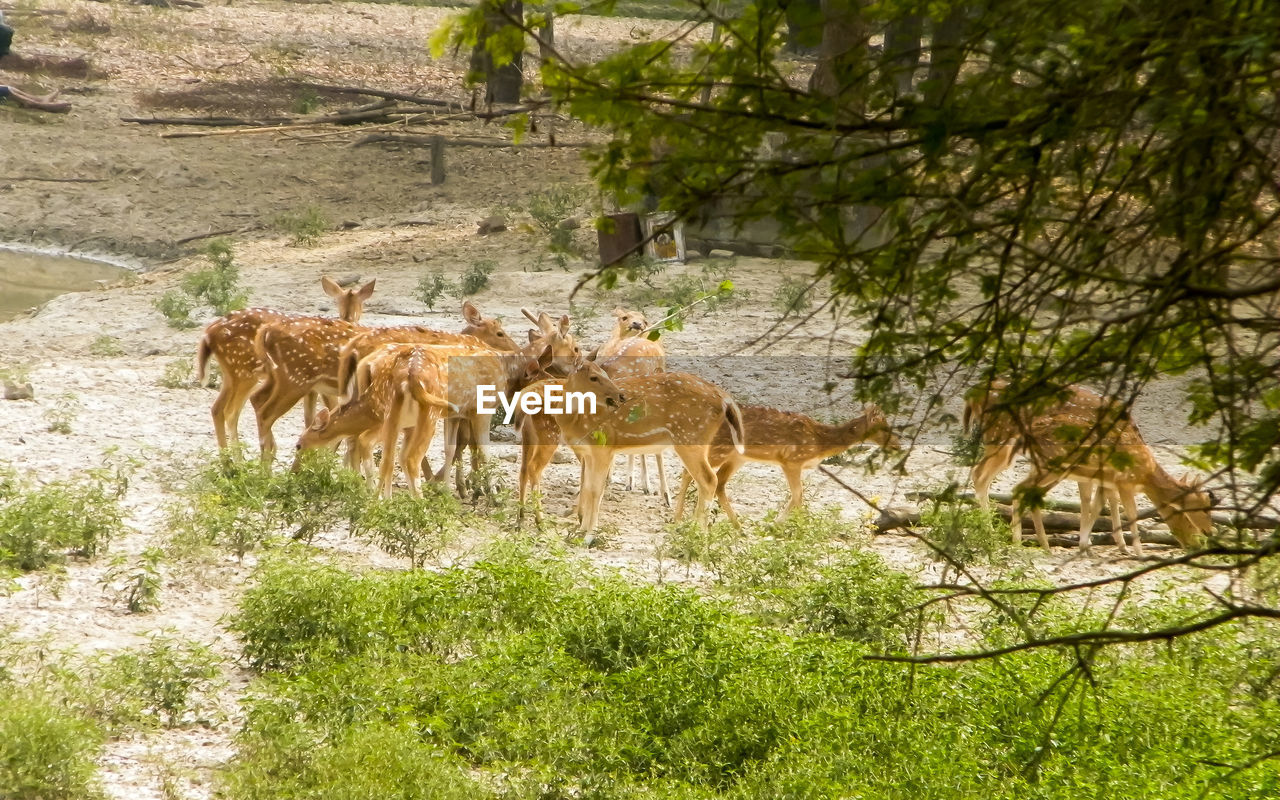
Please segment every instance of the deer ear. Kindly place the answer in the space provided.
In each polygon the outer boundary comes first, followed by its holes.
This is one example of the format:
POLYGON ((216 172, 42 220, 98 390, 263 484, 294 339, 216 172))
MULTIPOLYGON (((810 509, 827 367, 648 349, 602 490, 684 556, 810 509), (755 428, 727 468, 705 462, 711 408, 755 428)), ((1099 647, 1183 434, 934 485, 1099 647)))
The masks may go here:
POLYGON ((330 421, 330 412, 327 407, 323 407, 316 411, 313 421, 312 428, 317 431, 322 430, 327 427, 330 421))
POLYGON ((559 321, 559 325, 558 329, 561 336, 567 338, 570 334, 570 327, 571 321, 569 315, 566 314, 561 317, 559 321))
POLYGON ((482 324, 484 320, 482 315, 477 307, 469 301, 464 301, 462 307, 462 313, 465 321, 471 325, 478 326, 482 324))
POLYGON ((615 307, 612 313, 615 317, 620 319, 626 315, 626 311, 620 307, 615 307))
POLYGON ((342 294, 343 290, 336 281, 328 276, 322 276, 321 281, 322 287, 326 294, 332 298, 336 299, 342 294))
POLYGON ((368 300, 372 294, 373 294, 376 282, 376 278, 372 279, 362 287, 357 294, 363 300, 368 300))
POLYGON ((529 329, 527 332, 528 339, 531 344, 536 342, 542 335, 540 331, 535 329, 529 329))
POLYGON ((536 323, 541 331, 545 335, 549 335, 554 332, 554 325, 548 314, 545 312, 539 312, 536 323))

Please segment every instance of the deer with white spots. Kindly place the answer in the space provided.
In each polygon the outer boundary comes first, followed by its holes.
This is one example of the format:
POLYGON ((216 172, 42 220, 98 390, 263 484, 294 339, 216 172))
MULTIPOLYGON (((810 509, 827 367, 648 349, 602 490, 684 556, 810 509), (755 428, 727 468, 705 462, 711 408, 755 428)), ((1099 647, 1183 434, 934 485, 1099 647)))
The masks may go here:
POLYGON ((458 344, 499 349, 511 348, 510 340, 497 320, 483 317, 475 306, 467 302, 463 304, 463 314, 467 324, 461 333, 449 333, 420 326, 364 327, 337 320, 319 318, 288 320, 265 325, 259 331, 253 348, 266 367, 266 378, 250 398, 257 418, 260 444, 264 459, 269 459, 276 448, 272 428, 277 420, 295 406, 308 392, 315 391, 333 395, 343 394, 338 381, 342 349, 351 340, 363 334, 374 334, 372 338, 365 338, 369 352, 382 344, 391 343, 429 344, 458 344))
MULTIPOLYGON (((616 323, 610 338, 594 354, 594 360, 614 379, 643 376, 666 371, 665 350, 660 341, 648 338, 649 325, 642 312, 616 307, 613 312, 616 323)), ((651 492, 646 454, 629 454, 626 459, 627 491, 635 491, 635 459, 639 460, 642 491, 646 494, 651 492)), ((656 465, 659 488, 664 504, 670 506, 670 497, 666 479, 662 449, 652 452, 656 465)))
POLYGON ((395 460, 394 456, 397 437, 404 432, 400 461, 412 496, 420 496, 421 467, 439 419, 456 408, 447 400, 449 356, 430 346, 399 344, 387 344, 360 360, 354 372, 357 394, 335 412, 322 408, 297 442, 294 468, 298 469, 300 453, 311 448, 334 445, 341 439, 359 439, 361 451, 371 452, 374 441, 381 441, 383 450, 378 486, 383 497, 390 497, 395 460))
POLYGON ((694 516, 699 525, 705 525, 709 503, 715 495, 716 477, 709 460, 710 445, 721 425, 727 422, 734 448, 742 451, 744 438, 741 410, 728 394, 713 384, 690 373, 672 372, 607 381, 594 372, 577 371, 564 381, 564 391, 597 395, 596 414, 554 415, 562 436, 582 464, 582 482, 578 502, 578 518, 584 531, 594 530, 615 453, 653 452, 658 448, 673 447, 698 486, 698 500, 694 516))
MULTIPOLYGON (((288 320, 321 319, 262 308, 251 308, 233 312, 209 324, 201 337, 196 358, 196 377, 203 386, 210 356, 218 362, 223 381, 211 409, 218 446, 225 449, 231 443, 239 443, 238 421, 244 405, 264 375, 265 366, 254 350, 254 340, 263 326, 288 320)), ((358 289, 344 289, 334 280, 326 276, 321 279, 323 290, 336 301, 339 319, 351 323, 359 322, 364 304, 374 292, 376 278, 358 289)), ((308 396, 307 419, 310 423, 315 403, 315 395, 308 396)))
MULTIPOLYGON (((746 462, 773 463, 781 468, 790 488, 790 498, 786 514, 803 506, 802 472, 816 466, 824 459, 843 452, 858 443, 870 441, 886 448, 897 449, 900 443, 879 406, 867 405, 862 414, 841 425, 823 424, 803 414, 759 406, 741 406, 742 424, 746 438, 745 448, 734 448, 733 432, 726 423, 718 430, 709 452, 710 465, 716 470, 716 496, 729 519, 738 524, 726 490, 727 481, 746 462)), ((686 472, 682 477, 674 517, 678 521, 682 518, 686 490, 692 477, 686 472)))
MULTIPOLYGON (((1065 478, 1077 481, 1081 500, 1079 547, 1088 548, 1094 520, 1102 509, 1104 493, 1112 505, 1112 535, 1118 547, 1125 549, 1119 507, 1122 502, 1129 516, 1135 555, 1143 553, 1137 527, 1137 491, 1147 494, 1179 543, 1191 549, 1213 528, 1209 513, 1215 497, 1190 479, 1175 479, 1158 463, 1123 404, 1078 386, 1067 387, 1063 395, 1038 408, 1012 407, 1000 400, 1009 383, 998 379, 985 388, 977 387, 966 396, 965 427, 978 420, 984 453, 970 471, 979 507, 987 508, 989 483, 1021 453, 1031 461, 1031 472, 1013 491, 1011 539, 1020 544, 1023 499, 1028 492, 1043 494, 1065 478)), ((1049 546, 1040 508, 1031 508, 1031 518, 1039 542, 1045 550, 1049 546)))

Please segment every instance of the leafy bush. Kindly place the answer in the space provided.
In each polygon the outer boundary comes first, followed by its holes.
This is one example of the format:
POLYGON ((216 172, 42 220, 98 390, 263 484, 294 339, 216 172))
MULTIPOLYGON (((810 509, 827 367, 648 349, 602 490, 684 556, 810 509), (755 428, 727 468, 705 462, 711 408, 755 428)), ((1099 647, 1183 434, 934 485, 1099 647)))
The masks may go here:
POLYGON ((72 432, 72 424, 78 415, 82 406, 77 396, 73 393, 63 393, 56 398, 52 407, 45 410, 44 416, 48 423, 48 431, 68 435, 72 432))
POLYGON ((957 566, 967 566, 979 563, 990 563, 1008 558, 1020 552, 1010 548, 1009 528, 992 514, 967 505, 939 503, 921 513, 921 522, 925 539, 950 558, 957 566))
POLYGON ((276 224, 279 229, 291 235, 291 244, 297 247, 312 246, 318 243, 321 237, 331 226, 330 221, 319 207, 313 205, 309 205, 298 211, 283 213, 277 217, 276 224))
POLYGON ((456 293, 456 288, 439 273, 428 273, 421 277, 414 290, 413 296, 425 304, 429 310, 434 310, 436 303, 440 301, 446 293, 452 294, 456 293))
POLYGON ((195 303, 187 293, 177 289, 172 289, 167 291, 155 301, 155 307, 166 319, 169 326, 178 329, 188 329, 198 325, 190 316, 195 307, 195 303))
POLYGON ((159 595, 161 587, 159 565, 164 553, 157 548, 148 548, 131 563, 121 555, 113 559, 111 567, 101 581, 104 591, 111 593, 116 602, 123 604, 129 613, 142 613, 160 608, 159 595))
POLYGON ((124 355, 125 351, 120 345, 119 340, 115 337, 104 334, 96 337, 90 344, 88 348, 89 354, 98 357, 116 357, 124 355))
POLYGON ((458 791, 517 797, 749 798, 758 797, 996 798, 1161 797, 1268 797, 1280 786, 1280 765, 1258 757, 1276 749, 1280 708, 1264 688, 1275 663, 1253 661, 1276 651, 1274 623, 1166 644, 1113 648, 1099 655, 1044 650, 942 669, 867 661, 868 645, 892 648, 908 638, 913 616, 892 613, 916 599, 908 582, 867 552, 849 551, 820 566, 811 591, 796 583, 798 625, 782 630, 687 589, 637 585, 557 553, 539 554, 514 543, 490 552, 473 564, 444 570, 351 574, 328 565, 277 557, 266 560, 233 621, 251 667, 269 671, 247 705, 248 718, 224 789, 231 798, 366 796, 418 791, 415 780, 447 797, 458 791), (383 779, 405 781, 400 791, 387 790, 383 779), (1089 658, 1088 681, 1080 671, 1080 658, 1089 658))
POLYGON ((487 259, 481 259, 473 262, 460 276, 457 284, 453 291, 456 297, 461 298, 476 294, 486 288, 489 284, 490 277, 497 268, 497 262, 487 259))
POLYGON ((0 683, 0 796, 10 800, 81 800, 102 796, 93 781, 96 768, 95 759, 103 740, 103 734, 93 723, 66 710, 57 697, 0 683))
POLYGON ((103 713, 115 723, 138 724, 153 720, 167 727, 175 727, 208 709, 220 684, 219 680, 221 660, 206 645, 179 639, 167 634, 152 634, 146 645, 106 656, 96 666, 92 681, 111 701, 104 704, 103 713))
POLYGON ((771 305, 783 318, 793 315, 804 315, 812 306, 812 281, 803 277, 793 276, 787 276, 774 292, 771 305))
POLYGON ((211 262, 211 267, 184 275, 181 286, 195 300, 211 306, 217 315, 222 316, 246 306, 247 295, 239 285, 239 269, 235 262, 230 243, 223 239, 213 239, 201 251, 211 262))
POLYGON ((573 227, 560 224, 576 214, 587 197, 587 191, 583 188, 558 184, 534 195, 529 203, 528 210, 536 226, 548 238, 548 248, 561 268, 567 268, 568 257, 573 251, 573 227))
POLYGON ((339 465, 337 456, 327 449, 303 453, 297 469, 274 474, 269 465, 226 453, 219 454, 217 460, 183 477, 176 491, 185 498, 170 508, 169 525, 177 545, 196 548, 210 546, 229 549, 241 560, 246 553, 266 545, 275 536, 286 533, 297 539, 309 541, 316 533, 342 521, 353 521, 360 513, 370 495, 361 476, 339 465))
POLYGON ((91 559, 124 531, 123 514, 118 502, 123 493, 123 485, 111 486, 100 474, 72 482, 55 482, 30 491, 15 490, 6 498, 0 496, 0 565, 28 571, 62 562, 68 554, 91 559))
MULTIPOLYGON (((156 383, 163 387, 173 389, 194 388, 196 384, 194 377, 194 366, 189 358, 175 358, 166 364, 162 376, 156 383)), ((211 370, 217 371, 217 364, 214 362, 209 365, 211 370)))
POLYGON ((389 555, 407 558, 414 569, 422 567, 428 559, 436 557, 454 541, 466 520, 462 506, 450 490, 437 483, 427 483, 422 498, 416 498, 406 493, 394 494, 389 498, 377 500, 369 505, 353 529, 354 535, 371 540, 389 555))

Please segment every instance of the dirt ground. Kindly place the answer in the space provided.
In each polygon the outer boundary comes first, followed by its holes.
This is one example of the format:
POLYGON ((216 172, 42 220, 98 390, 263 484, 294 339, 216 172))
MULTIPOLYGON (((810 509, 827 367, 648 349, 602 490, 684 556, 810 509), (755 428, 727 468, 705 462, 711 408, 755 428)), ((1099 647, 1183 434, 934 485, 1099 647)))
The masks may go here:
MULTIPOLYGON (((0 463, 41 482, 105 464, 113 452, 144 462, 126 498, 131 532, 111 552, 133 554, 163 541, 165 493, 155 466, 209 458, 214 445, 208 388, 165 389, 157 383, 171 365, 194 355, 200 329, 173 330, 153 305, 187 271, 206 266, 197 237, 226 231, 254 305, 308 313, 333 312, 318 283, 321 275, 377 277, 366 323, 424 322, 447 330, 462 326, 454 303, 431 313, 411 292, 426 271, 455 275, 480 258, 498 262, 491 284, 473 299, 523 337, 522 305, 562 313, 585 260, 556 269, 524 212, 531 197, 558 184, 587 185, 589 170, 577 148, 449 148, 446 183, 432 186, 427 151, 411 147, 351 146, 360 133, 332 128, 253 134, 125 123, 121 117, 212 115, 258 117, 297 113, 298 104, 320 102, 324 111, 365 102, 357 97, 303 96, 291 80, 370 86, 468 103, 461 56, 432 60, 424 42, 451 10, 393 5, 242 0, 188 11, 127 3, 44 0, 12 10, 17 61, 0 60, 0 80, 33 92, 60 89, 74 108, 64 116, 0 107, 0 240, 112 255, 138 267, 138 278, 96 291, 64 295, 0 327, 0 367, 23 368, 34 384, 35 400, 0 402, 0 463), (293 246, 279 219, 316 208, 334 227, 312 246, 293 246), (476 221, 502 209, 511 216, 511 231, 477 236, 476 221), (71 433, 50 432, 48 414, 60 404, 72 410, 71 433), (89 345, 105 335, 116 340, 122 355, 92 356, 89 345), (177 130, 217 135, 161 139, 177 130)), ((165 629, 211 644, 228 659, 225 720, 212 725, 142 734, 109 744, 101 764, 108 794, 134 800, 161 796, 166 782, 176 781, 182 797, 209 797, 212 771, 232 754, 237 698, 248 678, 234 663, 239 647, 222 625, 252 569, 230 558, 195 569, 166 565, 161 611, 128 616, 101 591, 106 561, 72 564, 60 587, 35 573, 0 598, 0 626, 13 625, 20 636, 48 635, 56 645, 90 650, 138 645, 147 632, 165 629)), ((854 324, 831 330, 822 323, 776 342, 749 366, 726 366, 724 372, 769 388, 748 399, 837 418, 855 413, 848 401, 828 402, 819 387, 838 369, 838 354, 859 335, 854 324)), ((672 272, 724 267, 750 298, 719 313, 694 318, 684 331, 663 338, 673 359, 733 354, 776 321, 769 300, 785 274, 805 274, 808 264, 740 258, 730 263, 702 258, 672 272)), ((666 512, 657 498, 612 487, 602 517, 611 534, 590 557, 652 576, 666 512)), ((965 475, 947 454, 949 431, 934 429, 910 453, 905 476, 837 466, 842 479, 882 504, 905 503, 907 491, 938 488, 965 475)), ((587 58, 673 25, 657 20, 591 20, 557 30, 568 52, 587 58)), ((1175 384, 1154 388, 1135 411, 1153 445, 1187 442, 1175 384)), ((740 511, 756 518, 786 501, 786 484, 775 469, 752 464, 730 486, 740 511)), ((1027 554, 1050 578, 1066 582, 1124 568, 1111 547, 1082 559, 1069 552, 1027 554)), ((850 520, 862 519, 867 507, 834 482, 812 473, 806 483, 810 504, 842 506, 850 520)), ((550 513, 568 512, 578 469, 566 460, 551 467, 543 481, 550 513)), ((889 559, 926 577, 937 568, 910 540, 886 535, 873 545, 889 559)), ((604 339, 615 299, 604 297, 583 302, 586 344, 604 339)), ((502 127, 472 121, 433 126, 429 132, 468 136, 510 136, 502 127)), ((375 563, 390 561, 335 534, 319 543, 375 563)), ((296 409, 276 427, 286 448, 302 428, 296 409)), ((508 482, 516 481, 515 447, 494 446, 508 482)), ((590 136, 562 120, 562 141, 590 136)), ((1175 467, 1177 448, 1161 447, 1160 459, 1175 467)), ((1020 470, 1012 470, 994 489, 1007 491, 1020 470)), ((251 412, 241 422, 246 441, 254 433, 251 412)), ((666 467, 674 484, 678 469, 673 456, 666 467)))

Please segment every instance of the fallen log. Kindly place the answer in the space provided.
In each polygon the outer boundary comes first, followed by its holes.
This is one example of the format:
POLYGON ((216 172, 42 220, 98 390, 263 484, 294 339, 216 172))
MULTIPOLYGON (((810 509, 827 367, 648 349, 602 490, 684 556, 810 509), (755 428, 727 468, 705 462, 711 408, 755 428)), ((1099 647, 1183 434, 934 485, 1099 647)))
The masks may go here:
MULTIPOLYGON (((1210 517, 1213 524, 1249 530, 1271 530, 1280 529, 1280 518, 1261 514, 1232 514, 1225 512, 1211 512, 1210 517)), ((944 500, 953 498, 959 500, 974 501, 974 495, 970 491, 948 495, 913 490, 905 495, 909 500, 944 500)), ((1045 499, 1043 503, 1046 509, 1070 512, 1078 515, 1080 508, 1078 501, 1062 501, 1045 499)), ((1138 521, 1158 518, 1158 511, 1152 506, 1139 507, 1138 521)), ((1012 501, 1012 496, 1007 493, 991 493, 988 498, 994 503, 1008 506, 1012 501)), ((1099 525, 1104 524, 1106 530, 1110 530, 1109 515, 1105 520, 1095 523, 1094 530, 1100 530, 1099 525)), ((1009 513, 1007 508, 1002 513, 1008 519, 1009 513)), ((1078 522, 1074 529, 1078 530, 1078 522)))
POLYGON ((307 88, 318 91, 323 91, 336 93, 357 94, 413 103, 423 106, 430 106, 460 111, 466 111, 467 107, 460 103, 435 99, 407 93, 360 87, 335 85, 310 82, 298 82, 299 88, 307 88))
POLYGON ((405 144, 413 146, 432 147, 437 139, 442 139, 444 144, 458 146, 504 148, 536 148, 540 147, 569 148, 587 147, 587 143, 541 142, 525 142, 517 143, 510 140, 498 139, 454 138, 429 135, 374 133, 360 138, 352 143, 353 147, 377 143, 388 143, 405 144))
MULTIPOLYGON (((1048 537, 1051 546, 1078 547, 1079 516, 1063 512, 1051 512, 1044 515, 1046 531, 1052 531, 1048 537)), ((873 524, 873 533, 877 535, 888 534, 896 530, 918 527, 921 523, 921 514, 916 508, 892 507, 883 511, 873 524)), ((1139 529, 1140 540, 1145 544, 1178 545, 1174 536, 1166 531, 1139 529)), ((1090 541, 1095 545, 1107 545, 1114 544, 1109 520, 1100 520, 1095 522, 1090 541)), ((1039 544, 1028 519, 1023 526, 1023 543, 1039 544)), ((1008 507, 997 507, 1007 521, 1009 517, 1008 507)), ((1125 530, 1125 542, 1132 544, 1132 536, 1125 530)))

